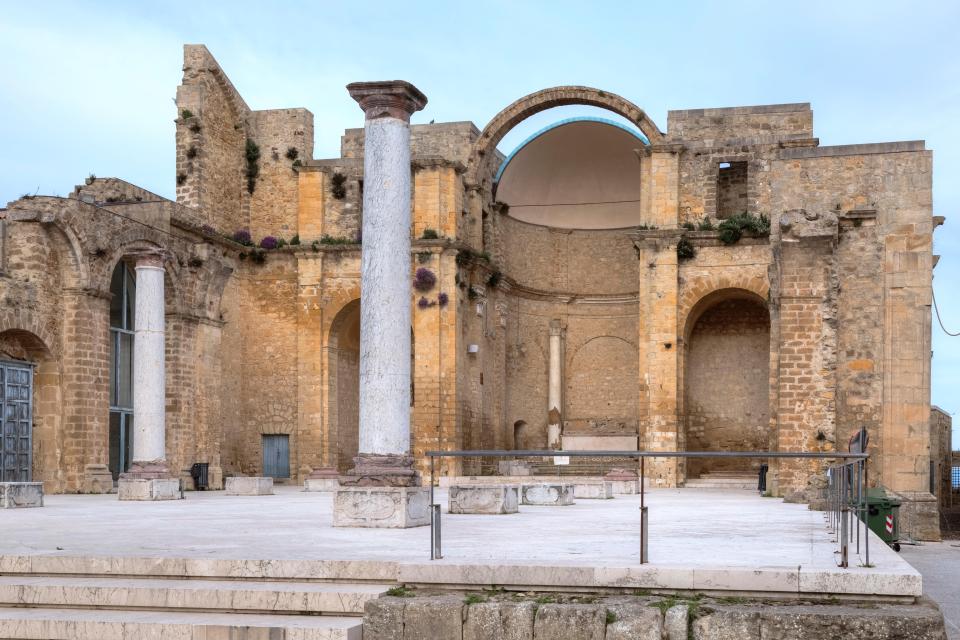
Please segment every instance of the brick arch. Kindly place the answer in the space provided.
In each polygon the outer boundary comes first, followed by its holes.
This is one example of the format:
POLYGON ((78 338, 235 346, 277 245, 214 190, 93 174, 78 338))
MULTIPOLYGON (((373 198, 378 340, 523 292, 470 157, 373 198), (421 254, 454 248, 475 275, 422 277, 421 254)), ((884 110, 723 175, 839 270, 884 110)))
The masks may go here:
POLYGON ((28 310, 22 309, 13 309, 0 312, 0 334, 11 333, 29 335, 38 343, 38 348, 42 348, 49 352, 54 359, 59 357, 59 344, 51 330, 50 326, 42 321, 37 315, 28 310))
POLYGON ((358 296, 339 305, 330 322, 327 331, 325 354, 327 375, 324 387, 328 395, 327 402, 326 438, 330 444, 329 454, 332 464, 342 472, 352 467, 352 459, 358 454, 359 436, 359 336, 356 344, 349 348, 343 339, 347 333, 359 328, 359 317, 361 300, 358 296))
POLYGON ((90 279, 90 271, 88 263, 84 259, 83 246, 81 237, 69 223, 57 217, 50 226, 53 232, 48 234, 51 240, 51 244, 62 259, 60 263, 62 279, 62 283, 66 287, 83 288, 89 285, 90 279))
POLYGON ((682 332, 681 337, 686 339, 700 314, 713 303, 727 297, 736 297, 757 299, 768 305, 769 283, 765 278, 756 275, 736 274, 729 276, 711 276, 697 280, 687 288, 678 301, 678 326, 682 332))
POLYGON ((495 116, 485 127, 471 150, 466 176, 468 183, 479 184, 486 168, 494 154, 496 147, 505 135, 519 123, 537 113, 555 107, 571 105, 584 105, 602 108, 622 116, 638 127, 647 137, 651 144, 663 143, 664 135, 642 109, 619 95, 586 86, 559 86, 538 91, 518 99, 495 116))

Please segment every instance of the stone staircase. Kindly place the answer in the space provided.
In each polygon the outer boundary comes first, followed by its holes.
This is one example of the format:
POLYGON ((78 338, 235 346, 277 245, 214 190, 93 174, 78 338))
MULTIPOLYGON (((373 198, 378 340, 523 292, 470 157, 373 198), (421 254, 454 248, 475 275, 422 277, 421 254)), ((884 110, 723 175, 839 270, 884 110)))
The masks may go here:
POLYGON ((713 471, 703 473, 697 478, 687 479, 684 485, 685 488, 731 490, 748 490, 757 491, 758 479, 757 475, 749 472, 731 471, 713 471))
POLYGON ((170 577, 159 575, 70 574, 64 573, 46 574, 0 574, 0 639, 91 640, 361 640, 364 605, 387 591, 388 585, 367 583, 333 582, 275 578, 212 576, 170 577))

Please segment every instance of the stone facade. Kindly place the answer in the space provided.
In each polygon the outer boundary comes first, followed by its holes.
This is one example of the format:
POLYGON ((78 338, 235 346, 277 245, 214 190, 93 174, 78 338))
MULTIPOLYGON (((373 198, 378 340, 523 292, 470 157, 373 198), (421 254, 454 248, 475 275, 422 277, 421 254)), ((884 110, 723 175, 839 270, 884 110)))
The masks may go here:
MULTIPOLYGON (((863 425, 871 434, 870 485, 882 485, 906 498, 905 519, 918 535, 932 535, 930 480, 930 306, 933 257, 932 154, 921 141, 820 147, 807 103, 670 112, 665 132, 626 98, 584 87, 557 87, 519 98, 480 130, 469 121, 411 126, 411 279, 419 267, 431 271, 434 283, 411 296, 410 450, 421 473, 430 449, 536 449, 548 446, 547 424, 558 424, 567 438, 634 438, 641 449, 836 451, 863 425), (650 143, 637 145, 641 226, 623 229, 560 229, 523 223, 496 199, 494 175, 503 158, 495 146, 512 127, 534 113, 570 103, 601 107, 631 120, 650 143), (733 212, 767 216, 771 231, 727 245, 710 228, 733 212), (550 331, 560 335, 558 416, 548 415, 550 331), (677 258, 681 238, 696 249, 693 258, 677 258)), ((364 181, 362 128, 344 132, 340 158, 313 159, 313 117, 306 109, 250 110, 205 46, 187 45, 176 113, 176 203, 117 179, 97 177, 66 198, 26 197, 2 210, 0 357, 34 362, 34 476, 50 493, 102 488, 84 473, 110 461, 110 275, 117 264, 145 248, 165 250, 167 463, 175 477, 198 461, 210 464, 211 488, 221 488, 224 475, 264 476, 264 451, 276 445, 286 452, 290 480, 301 482, 317 469, 347 470, 358 451, 360 276, 364 181), (285 240, 287 246, 263 251, 234 241, 244 230, 255 244, 268 235, 285 240)), ((775 494, 805 501, 818 490, 820 463, 772 460, 769 485, 775 494)), ((659 459, 647 463, 651 486, 679 486, 716 463, 659 459)), ((444 476, 494 472, 496 463, 441 459, 436 468, 444 476)), ((331 87, 330 96, 347 99, 343 88, 331 87)))

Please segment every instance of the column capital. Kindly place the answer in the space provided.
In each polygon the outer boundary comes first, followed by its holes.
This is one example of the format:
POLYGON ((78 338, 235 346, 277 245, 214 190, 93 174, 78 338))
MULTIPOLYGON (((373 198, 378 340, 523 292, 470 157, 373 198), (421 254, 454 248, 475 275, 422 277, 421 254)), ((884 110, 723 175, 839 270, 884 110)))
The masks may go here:
POLYGON ((128 254, 128 256, 134 260, 135 264, 135 268, 155 268, 164 269, 164 263, 169 256, 169 253, 161 249, 145 249, 128 254))
POLYGON ((408 122, 412 113, 423 109, 427 102, 426 96, 411 83, 400 80, 386 81, 356 82, 347 85, 347 89, 351 97, 355 99, 363 110, 367 120, 389 117, 395 118, 408 122))

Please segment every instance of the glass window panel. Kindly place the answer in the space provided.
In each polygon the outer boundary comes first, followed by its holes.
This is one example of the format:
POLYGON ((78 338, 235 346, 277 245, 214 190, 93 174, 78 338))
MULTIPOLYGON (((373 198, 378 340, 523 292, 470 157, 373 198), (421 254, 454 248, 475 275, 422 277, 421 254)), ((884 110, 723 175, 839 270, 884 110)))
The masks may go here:
POLYGON ((136 292, 135 279, 132 271, 125 268, 126 274, 125 278, 126 286, 126 293, 127 305, 124 328, 131 330, 135 330, 135 304, 136 292))
POLYGON ((132 413, 124 414, 124 436, 123 463, 124 471, 128 471, 132 460, 133 438, 133 431, 134 417, 132 413))
POLYGON ((122 315, 123 307, 123 297, 124 267, 123 263, 119 263, 115 269, 112 276, 110 290, 111 294, 110 309, 110 327, 123 328, 123 319, 122 315))
POLYGON ((111 335, 111 341, 110 378, 110 406, 117 406, 117 384, 116 377, 117 353, 118 333, 112 330, 111 335))
POLYGON ((121 414, 118 412, 110 412, 109 427, 109 468, 116 480, 119 472, 120 456, 120 436, 121 414))
POLYGON ((119 360, 118 372, 118 397, 116 406, 127 408, 132 408, 132 362, 133 336, 129 334, 119 334, 119 352, 118 356, 119 360))

